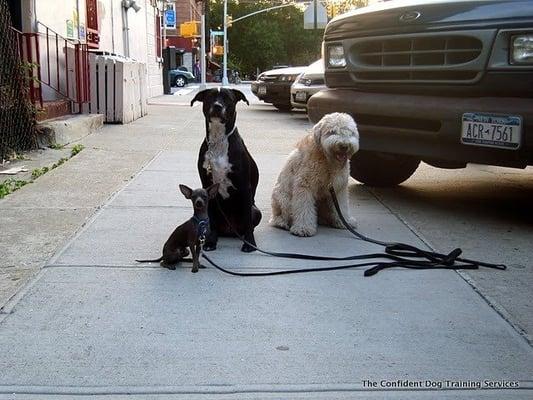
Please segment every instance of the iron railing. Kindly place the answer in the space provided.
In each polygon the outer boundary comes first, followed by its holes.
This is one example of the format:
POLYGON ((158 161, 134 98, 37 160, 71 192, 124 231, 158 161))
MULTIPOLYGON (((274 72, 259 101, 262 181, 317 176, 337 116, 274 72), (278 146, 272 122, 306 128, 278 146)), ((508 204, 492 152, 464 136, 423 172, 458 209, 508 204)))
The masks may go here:
POLYGON ((40 81, 61 95, 81 105, 90 101, 88 45, 76 40, 66 39, 48 26, 38 21, 37 23, 39 38, 39 44, 42 48, 42 61, 44 61, 40 68, 41 72, 40 77, 40 81))
POLYGON ((28 79, 30 80, 29 96, 32 103, 43 105, 43 84, 62 98, 70 100, 79 106, 79 110, 81 113, 82 105, 90 101, 90 82, 88 45, 79 41, 65 38, 43 23, 37 22, 38 32, 21 32, 12 28, 16 32, 18 48, 21 60, 27 64, 28 79))
POLYGON ((15 35, 18 53, 23 66, 22 68, 27 84, 29 98, 32 104, 43 106, 43 102, 40 78, 40 58, 37 33, 24 33, 12 27, 11 28, 15 35))

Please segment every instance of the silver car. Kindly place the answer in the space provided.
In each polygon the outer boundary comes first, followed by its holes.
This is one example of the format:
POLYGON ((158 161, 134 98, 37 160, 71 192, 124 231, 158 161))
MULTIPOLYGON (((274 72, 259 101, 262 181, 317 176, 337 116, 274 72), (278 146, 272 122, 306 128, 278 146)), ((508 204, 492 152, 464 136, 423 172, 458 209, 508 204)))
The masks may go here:
POLYGON ((307 103, 310 97, 317 92, 326 88, 324 77, 324 64, 322 58, 308 66, 308 68, 301 74, 299 76, 291 86, 291 103, 294 108, 307 108, 307 103))

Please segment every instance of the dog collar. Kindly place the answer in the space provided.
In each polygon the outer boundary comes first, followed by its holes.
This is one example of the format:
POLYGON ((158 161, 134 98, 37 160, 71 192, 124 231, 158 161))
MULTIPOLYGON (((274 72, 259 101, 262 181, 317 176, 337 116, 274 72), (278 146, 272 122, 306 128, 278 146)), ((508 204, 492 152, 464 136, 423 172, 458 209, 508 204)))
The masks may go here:
POLYGON ((230 132, 227 136, 229 138, 236 130, 236 125, 234 125, 234 126, 230 132))
POLYGON ((208 145, 214 145, 222 142, 227 139, 232 135, 235 133, 236 129, 236 125, 235 124, 233 128, 230 132, 230 133, 223 138, 217 142, 211 142, 210 140, 206 141, 208 142, 208 145))
POLYGON ((202 219, 198 217, 195 215, 193 215, 192 219, 198 224, 205 223, 209 223, 209 218, 202 219))
POLYGON ((193 219, 197 224, 197 233, 198 237, 202 240, 205 240, 205 237, 207 233, 209 225, 209 218, 201 219, 193 215, 193 219))

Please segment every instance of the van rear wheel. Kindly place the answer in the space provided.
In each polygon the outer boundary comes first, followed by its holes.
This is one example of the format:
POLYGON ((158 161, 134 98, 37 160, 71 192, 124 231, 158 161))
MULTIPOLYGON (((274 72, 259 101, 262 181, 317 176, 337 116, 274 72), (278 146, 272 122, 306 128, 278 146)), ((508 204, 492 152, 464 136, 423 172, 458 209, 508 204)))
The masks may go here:
POLYGON ((381 187, 396 186, 407 180, 417 170, 421 160, 411 156, 387 153, 367 151, 359 151, 352 157, 350 165, 350 174, 356 180, 369 186, 381 187))

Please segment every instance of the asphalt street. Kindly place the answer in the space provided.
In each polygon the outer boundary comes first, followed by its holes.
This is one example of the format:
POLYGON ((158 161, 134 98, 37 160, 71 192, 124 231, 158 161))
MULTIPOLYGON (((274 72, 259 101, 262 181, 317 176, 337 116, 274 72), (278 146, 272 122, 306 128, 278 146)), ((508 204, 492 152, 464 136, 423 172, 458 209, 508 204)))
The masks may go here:
MULTIPOLYGON (((436 399, 530 399, 533 395, 532 311, 530 306, 533 268, 529 254, 533 237, 530 201, 533 190, 533 169, 521 171, 475 166, 459 171, 444 171, 425 166, 400 188, 375 190, 350 181, 351 208, 363 233, 385 240, 398 240, 443 251, 460 245, 468 256, 510 264, 507 271, 480 270, 476 272, 388 270, 366 279, 361 269, 259 278, 229 277, 210 267, 192 275, 189 264, 174 271, 135 262, 134 258, 158 256, 165 239, 178 223, 190 217, 192 208, 177 189, 179 183, 199 187, 195 161, 205 128, 200 106, 188 107, 195 90, 150 99, 149 115, 126 126, 109 125, 81 141, 86 148, 76 163, 64 165, 4 200, 0 206, 13 213, 31 198, 34 202, 49 188, 60 194, 63 209, 73 212, 86 195, 95 211, 87 221, 69 223, 67 231, 73 234, 0 311, 0 398, 121 398, 127 395, 139 398, 227 399, 342 399, 347 398, 436 399), (72 177, 82 175, 85 167, 88 174, 102 174, 82 185, 63 186, 72 177), (115 172, 122 177, 103 187, 115 172), (99 196, 92 193, 91 184, 100 185, 99 196)), ((267 225, 272 185, 294 143, 311 127, 304 112, 282 113, 260 102, 243 86, 251 105, 239 104, 237 120, 240 132, 258 164, 261 173, 256 202, 265 215, 255 234, 258 244, 265 249, 339 256, 378 251, 376 246, 353 239, 345 230, 321 228, 314 238, 297 238, 267 225)), ((302 267, 302 262, 241 253, 236 239, 222 239, 212 258, 223 265, 241 271, 269 271, 302 267)), ((309 262, 305 266, 319 266, 323 263, 309 262)))

